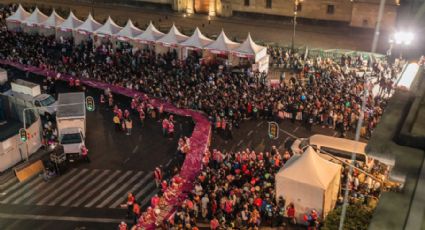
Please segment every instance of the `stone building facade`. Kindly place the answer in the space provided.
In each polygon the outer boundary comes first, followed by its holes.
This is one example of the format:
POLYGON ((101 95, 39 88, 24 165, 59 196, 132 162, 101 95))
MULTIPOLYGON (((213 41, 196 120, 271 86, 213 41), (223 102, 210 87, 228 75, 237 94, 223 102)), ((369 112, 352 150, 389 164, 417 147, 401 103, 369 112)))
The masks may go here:
MULTIPOLYGON (((274 16, 293 17, 295 6, 295 0, 138 0, 141 1, 162 4, 168 4, 172 6, 173 10, 181 12, 201 14, 206 14, 213 16, 229 17, 238 14, 261 15, 274 16)), ((376 20, 379 10, 380 0, 298 0, 299 4, 297 14, 298 18, 313 20, 340 22, 355 27, 370 28, 374 28, 376 24, 376 20)), ((397 15, 397 8, 399 4, 399 0, 386 0, 385 10, 382 22, 382 28, 387 29, 391 29, 394 27, 397 15)))

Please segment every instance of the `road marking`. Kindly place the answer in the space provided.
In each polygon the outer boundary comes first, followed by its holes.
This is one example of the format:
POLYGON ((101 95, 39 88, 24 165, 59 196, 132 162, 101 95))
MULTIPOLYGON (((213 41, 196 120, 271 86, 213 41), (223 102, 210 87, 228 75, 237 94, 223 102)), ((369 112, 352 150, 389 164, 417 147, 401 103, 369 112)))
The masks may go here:
POLYGON ((96 206, 97 208, 101 208, 108 204, 114 197, 118 195, 126 189, 132 183, 142 175, 144 174, 142 173, 144 172, 140 171, 135 174, 137 175, 135 175, 128 180, 122 185, 113 193, 106 199, 104 199, 102 203, 96 206))
POLYGON ((248 136, 252 135, 253 131, 254 130, 252 130, 248 132, 248 136))
POLYGON ((131 171, 127 171, 126 173, 117 179, 116 178, 115 182, 106 189, 104 190, 97 196, 93 199, 92 199, 90 203, 87 204, 83 207, 90 207, 103 197, 105 195, 108 193, 124 179, 133 172, 131 171))
MULTIPOLYGON (((80 205, 90 197, 96 192, 97 192, 97 189, 91 189, 87 194, 86 192, 84 197, 80 197, 77 201, 72 204, 71 207, 78 207, 80 205)), ((116 176, 122 171, 118 170, 114 172, 114 173, 101 183, 96 186, 97 188, 101 188, 108 183, 116 176)))
POLYGON ((49 194, 51 189, 55 190, 57 185, 59 185, 60 182, 65 181, 72 176, 74 176, 74 174, 73 174, 77 169, 75 168, 71 170, 71 171, 64 175, 54 179, 54 181, 50 182, 48 182, 46 187, 41 191, 37 194, 33 194, 24 204, 29 204, 39 198, 44 196, 45 195, 49 194))
POLYGON ((82 178, 74 184, 70 185, 73 187, 69 188, 68 188, 62 193, 58 196, 57 196, 49 203, 47 205, 51 206, 55 205, 64 198, 71 194, 72 191, 73 193, 73 189, 78 188, 82 185, 84 184, 91 179, 91 177, 95 175, 95 173, 99 171, 98 169, 95 169, 90 172, 90 173, 83 176, 83 178, 82 178))
POLYGON ((6 230, 20 229, 17 227, 20 226, 22 221, 20 220, 16 220, 14 221, 10 224, 6 226, 5 227, 6 230))
MULTIPOLYGON (((131 188, 127 190, 131 192, 134 194, 141 186, 145 184, 147 180, 152 178, 152 173, 147 173, 144 178, 141 180, 135 185, 131 187, 131 188)), ((115 202, 111 205, 110 204, 109 208, 117 208, 124 200, 125 202, 125 196, 121 197, 115 202)))
POLYGON ((284 141, 284 144, 288 141, 290 137, 286 137, 284 141))
MULTIPOLYGON (((19 184, 19 182, 16 177, 14 177, 10 179, 5 183, 0 186, 2 188, 6 188, 10 186, 13 182, 18 182, 19 184)), ((6 192, 2 192, 1 195, 5 195, 7 194, 6 192)))
POLYGON ((45 183, 39 183, 36 187, 32 188, 24 194, 19 197, 13 201, 13 204, 19 204, 19 202, 20 202, 31 196, 35 195, 33 194, 38 194, 38 193, 42 187, 46 185, 45 183))
POLYGON ((130 160, 130 157, 127 157, 123 163, 124 164, 130 160))
POLYGON ((115 223, 113 224, 119 223, 123 220, 122 219, 102 218, 77 217, 69 216, 54 216, 42 215, 22 214, 17 215, 17 214, 0 213, 0 219, 4 219, 31 220, 44 220, 63 221, 84 222, 105 223, 115 223))
POLYGON ((146 193, 147 190, 148 192, 150 188, 151 189, 154 185, 156 188, 156 185, 154 181, 151 181, 150 183, 135 195, 136 199, 142 197, 142 195, 146 195, 143 193, 146 193))
POLYGON ((170 159, 165 165, 165 168, 168 168, 169 166, 173 160, 174 159, 170 159))
POLYGON ((299 128, 298 126, 293 130, 294 134, 299 128))
POLYGON ((238 146, 240 146, 243 142, 243 140, 240 140, 237 145, 238 146))
POLYGON ((16 181, 18 182, 4 191, 3 190, 2 194, 7 195, 7 194, 20 186, 24 185, 26 182, 22 182, 16 181))
POLYGON ((137 145, 133 150, 132 152, 133 154, 136 153, 137 149, 138 151, 139 145, 137 145))
POLYGON ((46 196, 42 200, 37 203, 37 205, 41 205, 50 200, 51 200, 51 198, 55 197, 57 193, 58 193, 64 188, 66 188, 73 183, 78 179, 79 179, 80 175, 84 174, 87 170, 88 171, 87 169, 83 169, 75 175, 69 180, 65 183, 58 187, 53 190, 53 192, 46 196))
POLYGON ((32 185, 37 183, 42 182, 42 177, 37 175, 37 177, 28 183, 23 186, 19 188, 19 190, 11 194, 12 195, 8 197, 0 202, 1 203, 9 203, 11 200, 20 195, 23 193, 27 192, 31 192, 32 191, 28 189, 32 186, 32 185))
POLYGON ((61 204, 59 205, 62 206, 68 206, 75 198, 80 197, 83 192, 88 188, 92 189, 93 188, 89 188, 92 186, 100 180, 105 178, 106 174, 111 170, 105 170, 94 179, 90 180, 90 181, 88 184, 84 185, 84 187, 76 192, 70 197, 61 204))
POLYGON ((263 123, 263 121, 262 121, 258 123, 257 126, 258 127, 260 127, 263 123))
POLYGON ((297 139, 298 137, 282 129, 279 130, 293 138, 297 139))
POLYGON ((154 195, 158 193, 159 189, 154 189, 150 194, 145 197, 141 203, 141 207, 142 207, 148 204, 150 200, 154 195))

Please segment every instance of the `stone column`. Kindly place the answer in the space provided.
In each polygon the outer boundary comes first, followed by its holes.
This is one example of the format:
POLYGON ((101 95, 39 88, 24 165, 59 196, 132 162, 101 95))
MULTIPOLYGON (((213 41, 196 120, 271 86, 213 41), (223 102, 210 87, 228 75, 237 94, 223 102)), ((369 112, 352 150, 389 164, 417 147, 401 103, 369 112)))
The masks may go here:
MULTIPOLYGON (((209 0, 209 7, 209 11, 208 15, 211 16, 216 16, 216 0, 209 0)), ((208 1, 208 0, 205 0, 207 1, 208 1)))
POLYGON ((194 0, 187 0, 186 3, 186 13, 191 14, 195 13, 194 12, 194 0))

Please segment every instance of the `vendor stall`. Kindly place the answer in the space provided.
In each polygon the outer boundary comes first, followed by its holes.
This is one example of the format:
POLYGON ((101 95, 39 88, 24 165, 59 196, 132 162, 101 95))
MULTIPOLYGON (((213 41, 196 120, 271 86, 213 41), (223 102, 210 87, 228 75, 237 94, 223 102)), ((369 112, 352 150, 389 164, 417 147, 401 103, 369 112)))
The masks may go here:
POLYGON ((181 52, 182 47, 178 44, 185 41, 189 38, 187 36, 183 34, 178 30, 174 24, 173 24, 168 33, 161 38, 156 41, 155 50, 156 54, 164 54, 168 52, 176 52, 179 59, 182 59, 182 50, 181 52))
POLYGON ((185 41, 180 44, 182 47, 182 51, 183 55, 182 56, 184 60, 188 57, 190 53, 195 52, 200 56, 202 55, 202 50, 207 46, 213 42, 214 41, 210 39, 202 34, 202 33, 197 26, 192 36, 190 37, 185 41))
POLYGON ((86 20, 83 24, 82 24, 73 31, 74 40, 75 44, 80 44, 82 41, 87 40, 90 38, 92 38, 93 33, 103 25, 101 24, 94 19, 91 14, 89 14, 86 20))
POLYGON ((142 49, 147 49, 145 48, 153 49, 155 45, 155 42, 163 36, 164 36, 164 33, 161 32, 157 29, 155 27, 152 23, 151 21, 149 25, 144 32, 134 38, 137 43, 137 48, 142 49))
POLYGON ((142 30, 135 26, 131 20, 130 18, 127 22, 127 23, 124 28, 122 28, 116 35, 115 33, 114 40, 115 40, 117 44, 124 43, 128 43, 134 47, 135 47, 135 41, 134 41, 136 37, 143 33, 143 30, 142 30))
POLYGON ((40 29, 40 34, 42 34, 45 36, 49 36, 54 35, 56 31, 56 27, 63 23, 64 21, 64 19, 62 17, 57 14, 55 10, 53 10, 51 14, 47 20, 42 23, 39 29, 40 29))
POLYGON ((276 198, 281 196, 286 200, 286 204, 294 204, 296 212, 296 218, 299 222, 303 220, 303 215, 311 212, 314 208, 322 219, 335 207, 339 191, 341 172, 341 166, 324 159, 320 157, 312 147, 308 147, 302 155, 295 155, 290 158, 283 167, 276 175, 276 198))
POLYGON ((222 64, 232 66, 232 62, 230 52, 237 48, 240 44, 236 42, 231 41, 226 35, 223 30, 222 30, 220 34, 216 40, 207 46, 205 47, 203 55, 203 62, 206 63, 217 62, 218 64, 222 64))
POLYGON ((6 22, 8 30, 13 31, 17 31, 22 30, 21 23, 24 21, 30 16, 30 13, 25 10, 22 6, 23 5, 19 5, 16 11, 10 16, 6 18, 6 22))
POLYGON ((254 42, 249 33, 247 38, 238 48, 231 52, 234 57, 232 64, 236 66, 243 66, 255 69, 260 72, 268 72, 268 62, 268 58, 266 58, 267 54, 267 48, 263 46, 258 45, 254 42), (266 61, 267 63, 262 63, 266 61))
POLYGON ((98 46, 105 42, 109 41, 112 42, 112 37, 116 34, 121 30, 124 28, 119 26, 111 19, 113 18, 109 17, 108 18, 104 25, 103 25, 94 32, 94 33, 96 37, 96 43, 95 41, 96 46, 98 46))
POLYGON ((61 37, 66 38, 72 37, 73 33, 73 32, 75 29, 83 24, 83 21, 79 20, 73 13, 72 11, 71 11, 67 19, 56 28, 56 39, 60 39, 61 37))
POLYGON ((23 26, 23 31, 27 33, 38 33, 40 32, 41 24, 45 22, 46 21, 48 17, 44 14, 36 7, 32 14, 24 21, 21 23, 25 26, 23 26))

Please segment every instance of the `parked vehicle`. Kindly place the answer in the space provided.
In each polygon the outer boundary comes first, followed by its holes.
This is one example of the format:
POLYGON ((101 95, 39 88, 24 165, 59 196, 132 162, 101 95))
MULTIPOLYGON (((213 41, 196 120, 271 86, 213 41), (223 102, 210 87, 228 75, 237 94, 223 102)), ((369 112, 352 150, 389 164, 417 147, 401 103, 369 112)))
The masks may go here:
POLYGON ((354 153, 356 154, 356 161, 364 163, 369 166, 373 163, 373 160, 367 156, 365 152, 366 144, 361 142, 356 141, 343 138, 339 138, 323 135, 318 134, 310 136, 309 138, 299 138, 295 140, 290 149, 296 154, 302 154, 307 146, 311 146, 318 151, 319 154, 324 158, 330 160, 334 160, 328 155, 331 155, 339 159, 348 162, 351 158, 351 154, 354 153))
POLYGON ((56 113, 57 106, 57 102, 55 100, 51 95, 47 94, 42 94, 41 92, 40 85, 27 81, 20 79, 18 79, 11 83, 11 89, 3 94, 7 95, 21 99, 25 101, 30 103, 34 107, 38 107, 38 113, 41 115, 46 115, 48 114, 52 116, 56 113))
POLYGON ((56 119, 59 138, 59 143, 63 146, 66 157, 68 161, 73 162, 81 157, 81 149, 84 144, 85 146, 86 124, 86 119, 85 96, 83 92, 79 93, 67 93, 59 94, 58 101, 58 110, 56 115, 56 119))

